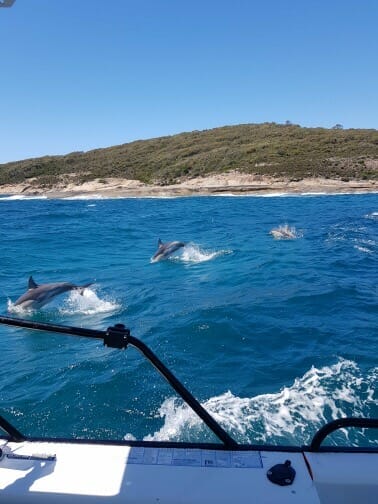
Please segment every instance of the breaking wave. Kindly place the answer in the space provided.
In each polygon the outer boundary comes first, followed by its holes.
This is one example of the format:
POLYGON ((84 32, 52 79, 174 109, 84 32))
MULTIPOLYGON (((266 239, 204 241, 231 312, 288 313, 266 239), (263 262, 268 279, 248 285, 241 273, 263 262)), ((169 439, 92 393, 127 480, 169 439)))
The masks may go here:
POLYGON ((16 195, 0 196, 0 201, 5 201, 24 200, 45 200, 48 198, 44 195, 26 195, 18 194, 16 195))

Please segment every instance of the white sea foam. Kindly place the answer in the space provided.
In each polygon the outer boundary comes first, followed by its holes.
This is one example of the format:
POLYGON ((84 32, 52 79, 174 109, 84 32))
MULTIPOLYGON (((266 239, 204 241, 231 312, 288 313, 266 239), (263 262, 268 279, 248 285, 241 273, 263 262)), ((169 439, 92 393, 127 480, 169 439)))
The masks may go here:
POLYGON ((254 196, 258 197, 268 198, 275 197, 287 197, 296 196, 296 194, 292 194, 285 192, 274 192, 270 193, 263 194, 257 195, 254 196))
MULTIPOLYGON (((367 234, 368 231, 366 225, 352 225, 346 226, 336 225, 331 228, 328 234, 327 242, 334 242, 353 246, 354 249, 366 254, 373 254, 377 246, 377 241, 368 237, 367 234)), ((369 213, 365 218, 372 218, 369 213)))
POLYGON ((26 315, 24 314, 32 313, 34 310, 24 308, 20 305, 15 306, 13 302, 9 299, 8 298, 7 305, 7 311, 11 313, 13 313, 21 315, 26 315))
POLYGON ((182 250, 181 254, 173 258, 176 260, 187 263, 199 263, 209 261, 217 257, 228 254, 232 253, 232 251, 226 250, 215 251, 213 250, 207 250, 203 249, 199 246, 193 243, 188 243, 182 250))
POLYGON ((304 192, 300 193, 302 197, 303 196, 323 196, 331 194, 333 195, 337 195, 337 193, 328 193, 325 191, 321 191, 317 192, 304 192))
MULTIPOLYGON (((185 245, 185 247, 181 248, 174 254, 169 257, 168 260, 176 262, 187 263, 200 263, 204 262, 209 261, 215 258, 223 255, 232 254, 232 250, 220 250, 216 251, 212 250, 206 250, 202 248, 198 245, 194 243, 189 243, 185 245)), ((154 263, 159 261, 153 260, 151 257, 150 262, 154 263)))
POLYGON ((230 193, 219 193, 221 194, 214 193, 216 194, 211 194, 208 196, 213 197, 226 197, 235 198, 249 196, 249 194, 230 193))
POLYGON ((74 290, 70 292, 69 297, 65 301, 63 307, 58 310, 62 313, 72 315, 77 313, 89 315, 114 311, 120 309, 120 305, 113 300, 101 299, 93 288, 85 288, 82 295, 81 295, 79 291, 74 290))
MULTIPOLYGON (((279 392, 247 398, 237 397, 229 391, 219 396, 212 397, 201 405, 240 442, 250 443, 257 442, 265 443, 290 438, 298 444, 310 442, 315 431, 329 420, 347 416, 366 416, 365 408, 378 404, 374 397, 374 387, 378 374, 378 368, 373 369, 367 377, 362 376, 355 362, 347 360, 340 360, 336 364, 318 369, 313 367, 300 378, 295 379, 293 385, 282 388, 279 392)), ((152 435, 147 436, 145 440, 182 440, 190 430, 193 434, 202 429, 202 423, 192 410, 176 398, 169 398, 164 401, 159 410, 159 416, 165 420, 161 429, 152 435)))
POLYGON ((365 215, 364 217, 368 219, 374 219, 372 220, 378 219, 378 212, 372 212, 370 213, 365 215))
MULTIPOLYGON (((252 192, 238 193, 226 193, 212 194, 209 196, 222 198, 223 197, 249 198, 279 198, 283 197, 288 198, 294 198, 304 196, 310 196, 314 193, 295 193, 276 191, 277 192, 259 193, 252 192)), ((317 196, 321 195, 325 195, 329 193, 318 193, 317 196)))
POLYGON ((283 225, 279 225, 278 227, 271 230, 270 233, 275 239, 295 239, 303 237, 303 233, 297 231, 295 227, 289 227, 288 223, 283 225))
POLYGON ((27 196, 25 195, 11 195, 9 196, 2 196, 0 197, 0 201, 4 201, 21 200, 36 200, 40 199, 44 200, 48 198, 44 195, 27 196))
POLYGON ((81 195, 72 196, 68 196, 61 199, 63 199, 67 201, 82 200, 94 200, 105 199, 103 195, 99 194, 79 194, 81 195))
MULTIPOLYGON (((85 288, 82 295, 78 290, 70 291, 67 299, 63 300, 63 306, 58 309, 63 314, 67 314, 71 315, 76 314, 84 314, 88 315, 114 311, 120 309, 120 305, 112 300, 101 299, 93 288, 85 288)), ((14 313, 21 315, 30 314, 38 310, 23 307, 19 305, 15 306, 13 302, 8 298, 7 307, 8 311, 14 313)), ((46 305, 47 308, 52 305, 46 305)))
POLYGON ((264 198, 287 197, 294 197, 299 196, 299 194, 295 194, 283 192, 256 193, 252 192, 250 193, 247 192, 243 193, 217 193, 209 195, 215 198, 224 198, 222 197, 230 198, 228 197, 235 198, 264 198))
POLYGON ((369 249, 369 248, 358 245, 355 245, 354 248, 359 251, 364 253, 371 254, 373 253, 373 250, 369 249))

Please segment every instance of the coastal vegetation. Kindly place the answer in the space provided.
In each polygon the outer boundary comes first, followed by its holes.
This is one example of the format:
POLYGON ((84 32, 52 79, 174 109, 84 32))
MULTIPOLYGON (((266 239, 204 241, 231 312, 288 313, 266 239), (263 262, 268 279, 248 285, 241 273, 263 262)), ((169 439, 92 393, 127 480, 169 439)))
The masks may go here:
POLYGON ((344 180, 378 180, 378 129, 344 129, 338 124, 333 129, 319 128, 306 128, 288 122, 284 124, 269 123, 228 126, 201 131, 196 131, 146 140, 141 140, 106 148, 57 156, 48 156, 12 162, 0 165, 0 185, 25 183, 41 187, 52 187, 58 183, 73 183, 80 184, 97 179, 115 178, 132 179, 151 184, 168 185, 185 179, 232 171, 276 177, 286 177, 291 180, 299 180, 310 177, 321 177, 344 180))

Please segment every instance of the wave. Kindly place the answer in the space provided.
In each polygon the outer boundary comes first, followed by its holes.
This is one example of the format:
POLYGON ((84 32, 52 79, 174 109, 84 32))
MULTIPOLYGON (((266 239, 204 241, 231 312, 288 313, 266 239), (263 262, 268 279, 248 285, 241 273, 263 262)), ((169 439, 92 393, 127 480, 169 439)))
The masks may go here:
MULTIPOLYGON (((378 375, 378 367, 371 370, 367 376, 363 376, 356 363, 349 360, 340 359, 336 364, 318 369, 313 367, 300 378, 296 378, 291 386, 284 387, 278 392, 247 398, 237 397, 229 391, 203 402, 202 406, 237 440, 242 443, 299 444, 309 444, 316 430, 330 420, 348 416, 369 416, 367 409, 378 405, 378 401, 374 399, 374 388, 378 375)), ((146 436, 144 440, 188 440, 188 436, 203 436, 204 427, 201 421, 189 407, 176 398, 167 398, 158 410, 158 415, 165 420, 160 430, 151 435, 146 436)), ((344 429, 341 436, 350 443, 357 444, 357 438, 353 437, 344 429)))
POLYGON ((81 194, 79 195, 63 197, 61 198, 66 201, 85 200, 94 200, 105 199, 107 198, 100 194, 81 194))
POLYGON ((223 198, 221 197, 259 198, 282 198, 280 197, 291 198, 303 197, 314 196, 336 196, 341 193, 334 192, 336 193, 322 192, 299 192, 297 193, 277 191, 272 190, 272 192, 262 193, 249 192, 233 193, 216 193, 208 195, 204 195, 204 197, 209 196, 223 198))
POLYGON ((48 198, 44 195, 36 195, 32 196, 20 195, 10 195, 8 196, 0 196, 0 201, 4 201, 21 200, 45 200, 48 198))
POLYGON ((215 198, 224 198, 222 197, 229 198, 265 198, 288 197, 296 197, 301 195, 299 194, 293 193, 281 192, 277 191, 277 192, 262 193, 246 192, 236 193, 238 192, 232 193, 233 192, 227 193, 216 193, 208 195, 204 195, 203 197, 209 196, 215 198))

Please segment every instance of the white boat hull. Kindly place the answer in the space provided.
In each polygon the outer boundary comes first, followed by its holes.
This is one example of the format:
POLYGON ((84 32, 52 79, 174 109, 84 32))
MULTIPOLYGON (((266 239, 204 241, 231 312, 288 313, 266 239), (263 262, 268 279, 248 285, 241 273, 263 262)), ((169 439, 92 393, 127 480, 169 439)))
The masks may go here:
POLYGON ((0 440, 3 456, 0 462, 0 501, 8 504, 29 503, 53 503, 86 504, 102 502, 138 504, 147 503, 186 504, 291 503, 311 504, 320 503, 345 504, 378 503, 378 454, 288 452, 276 451, 237 451, 178 448, 133 447, 118 445, 25 441, 16 443, 0 440), (266 472, 275 464, 281 464, 289 459, 296 473, 293 483, 287 486, 274 485, 267 477, 266 472))

